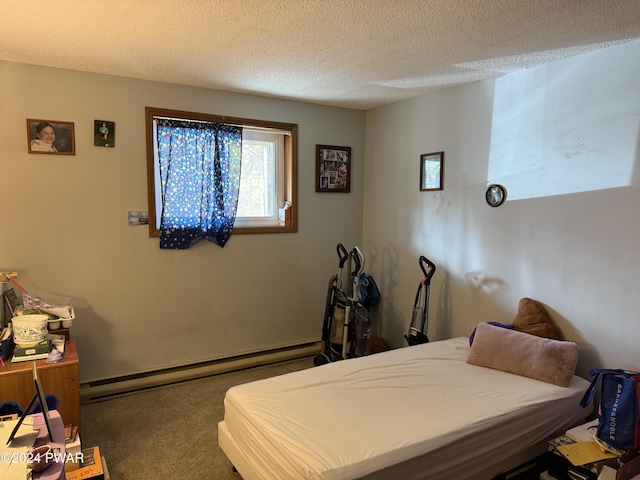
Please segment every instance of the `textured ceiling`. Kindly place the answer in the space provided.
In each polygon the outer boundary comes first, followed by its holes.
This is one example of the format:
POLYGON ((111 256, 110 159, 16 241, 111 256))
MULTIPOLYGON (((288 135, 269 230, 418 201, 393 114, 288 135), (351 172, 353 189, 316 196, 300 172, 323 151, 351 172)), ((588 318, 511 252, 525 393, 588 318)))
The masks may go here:
POLYGON ((25 63, 276 97, 365 110, 456 85, 469 83, 640 38, 640 0, 192 0, 3 0, 0 12, 0 60, 25 63))

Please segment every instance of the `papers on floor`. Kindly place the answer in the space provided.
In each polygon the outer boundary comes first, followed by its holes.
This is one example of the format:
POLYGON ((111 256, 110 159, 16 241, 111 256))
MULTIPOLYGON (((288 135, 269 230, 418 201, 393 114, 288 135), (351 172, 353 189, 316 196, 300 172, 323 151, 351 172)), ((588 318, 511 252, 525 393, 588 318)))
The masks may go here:
POLYGON ((557 450, 575 466, 581 466, 586 464, 617 457, 617 455, 609 452, 605 452, 595 441, 589 441, 585 442, 579 442, 571 444, 557 446, 557 450))
POLYGON ((595 441, 594 435, 596 432, 598 424, 598 419, 569 429, 566 433, 549 441, 550 449, 570 461, 572 465, 587 467, 591 464, 594 464, 617 457, 618 455, 605 450, 595 441))

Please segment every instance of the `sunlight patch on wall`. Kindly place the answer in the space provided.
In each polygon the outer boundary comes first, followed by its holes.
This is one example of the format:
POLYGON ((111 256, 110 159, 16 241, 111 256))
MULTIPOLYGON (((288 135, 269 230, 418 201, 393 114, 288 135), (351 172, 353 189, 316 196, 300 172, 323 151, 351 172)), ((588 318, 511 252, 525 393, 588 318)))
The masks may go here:
POLYGON ((640 49, 636 47, 631 59, 625 51, 618 54, 615 50, 621 47, 596 52, 506 75, 496 79, 489 165, 487 182, 505 185, 509 193, 508 200, 557 195, 628 186, 632 178, 640 128, 640 92, 636 82, 640 75, 638 58, 640 49))

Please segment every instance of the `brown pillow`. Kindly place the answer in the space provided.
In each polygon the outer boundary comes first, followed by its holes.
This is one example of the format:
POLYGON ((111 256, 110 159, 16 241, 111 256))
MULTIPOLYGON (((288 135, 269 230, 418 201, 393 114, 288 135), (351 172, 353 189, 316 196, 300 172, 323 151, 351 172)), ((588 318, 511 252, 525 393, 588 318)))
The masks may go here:
POLYGON ((575 372, 578 359, 578 352, 576 343, 545 338, 495 326, 488 323, 481 323, 477 326, 474 340, 467 358, 467 363, 474 365, 482 366, 540 380, 567 388, 575 372))
POLYGON ((516 330, 538 336, 554 339, 560 339, 559 333, 542 304, 529 298, 521 298, 518 304, 518 312, 513 322, 516 330))

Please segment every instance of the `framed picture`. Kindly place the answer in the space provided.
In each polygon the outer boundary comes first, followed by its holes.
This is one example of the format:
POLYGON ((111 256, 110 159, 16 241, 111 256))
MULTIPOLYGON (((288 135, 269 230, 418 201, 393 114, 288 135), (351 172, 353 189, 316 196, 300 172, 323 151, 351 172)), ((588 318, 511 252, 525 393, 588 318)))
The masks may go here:
POLYGON ((351 147, 332 146, 324 145, 316 145, 316 192, 350 193, 351 150, 351 147))
POLYGON ((70 122, 31 119, 27 119, 28 153, 67 155, 75 155, 75 146, 74 123, 70 122))
POLYGON ((94 146, 107 147, 115 147, 115 122, 111 122, 102 120, 94 120, 94 146))
POLYGON ((128 225, 149 225, 148 211, 128 211, 128 225))
POLYGON ((444 151, 431 153, 420 155, 420 191, 443 190, 444 164, 444 151))

